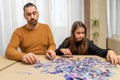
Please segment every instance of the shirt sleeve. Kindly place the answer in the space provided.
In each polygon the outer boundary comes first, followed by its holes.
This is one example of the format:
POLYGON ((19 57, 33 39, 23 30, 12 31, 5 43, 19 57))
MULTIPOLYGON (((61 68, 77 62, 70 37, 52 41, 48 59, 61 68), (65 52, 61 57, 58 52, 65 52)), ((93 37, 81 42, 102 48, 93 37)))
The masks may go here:
POLYGON ((95 45, 92 41, 88 40, 88 54, 90 54, 97 55, 102 57, 106 57, 108 50, 109 49, 103 49, 95 45))
POLYGON ((56 54, 59 55, 63 55, 63 53, 59 50, 63 48, 68 48, 69 46, 69 42, 67 37, 62 43, 56 50, 56 54))

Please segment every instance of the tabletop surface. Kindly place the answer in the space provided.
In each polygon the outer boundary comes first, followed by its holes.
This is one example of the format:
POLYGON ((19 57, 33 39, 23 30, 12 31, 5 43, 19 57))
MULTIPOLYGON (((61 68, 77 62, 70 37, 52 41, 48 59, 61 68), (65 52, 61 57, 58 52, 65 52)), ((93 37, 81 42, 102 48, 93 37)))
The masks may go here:
POLYGON ((4 56, 0 56, 0 71, 8 67, 16 62, 17 61, 10 60, 8 59, 4 56))
MULTIPOLYGON (((16 64, 10 66, 4 70, 3 69, 0 73, 0 80, 66 80, 63 75, 65 75, 61 73, 59 74, 55 74, 41 73, 41 70, 44 68, 37 68, 39 69, 34 68, 35 63, 34 65, 28 65, 21 62, 19 62, 15 63, 16 64)), ((119 80, 120 78, 119 73, 120 75, 120 66, 118 65, 117 64, 117 68, 113 68, 111 69, 114 74, 115 75, 111 75, 113 76, 108 79, 110 80, 119 80)), ((78 58, 82 59, 88 57, 96 58, 97 59, 102 59, 100 60, 104 61, 106 60, 102 58, 97 56, 74 56, 75 59, 78 58)), ((37 57, 41 58, 40 59, 40 62, 45 62, 43 63, 51 62, 43 55, 37 57)), ((62 57, 58 56, 55 58, 58 59, 62 57)), ((8 62, 6 61, 7 62, 6 64, 10 62, 8 60, 8 62)))

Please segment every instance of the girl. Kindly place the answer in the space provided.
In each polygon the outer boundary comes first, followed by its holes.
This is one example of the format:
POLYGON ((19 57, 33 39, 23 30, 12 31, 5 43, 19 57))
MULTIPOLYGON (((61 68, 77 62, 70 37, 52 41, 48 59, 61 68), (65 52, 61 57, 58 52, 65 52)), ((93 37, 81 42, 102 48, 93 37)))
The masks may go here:
POLYGON ((86 27, 82 22, 78 21, 77 21, 73 23, 71 31, 71 36, 65 39, 61 45, 60 45, 58 49, 56 49, 56 54, 59 55, 70 55, 68 56, 73 55, 87 55, 85 54, 90 55, 98 55, 102 57, 107 57, 105 58, 113 64, 117 64, 118 63, 118 59, 116 53, 112 50, 106 49, 102 49, 98 47, 92 42, 87 38, 86 37, 87 32, 86 27))

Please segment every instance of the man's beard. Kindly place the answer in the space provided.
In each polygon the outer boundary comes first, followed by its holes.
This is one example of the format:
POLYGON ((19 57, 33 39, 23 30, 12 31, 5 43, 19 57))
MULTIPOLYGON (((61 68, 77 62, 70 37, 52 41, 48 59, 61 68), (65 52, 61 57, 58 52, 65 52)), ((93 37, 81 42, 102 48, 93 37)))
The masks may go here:
POLYGON ((36 26, 37 24, 37 20, 33 19, 31 19, 28 23, 33 26, 36 26))

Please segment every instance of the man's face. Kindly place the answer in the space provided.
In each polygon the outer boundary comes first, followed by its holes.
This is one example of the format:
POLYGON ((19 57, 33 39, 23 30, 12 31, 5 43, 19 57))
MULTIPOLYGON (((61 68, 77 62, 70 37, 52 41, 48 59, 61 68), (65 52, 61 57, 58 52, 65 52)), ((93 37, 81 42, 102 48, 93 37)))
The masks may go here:
POLYGON ((28 23, 29 24, 32 26, 36 26, 38 21, 39 14, 37 10, 34 6, 29 6, 31 7, 26 7, 24 12, 24 16, 28 23))

